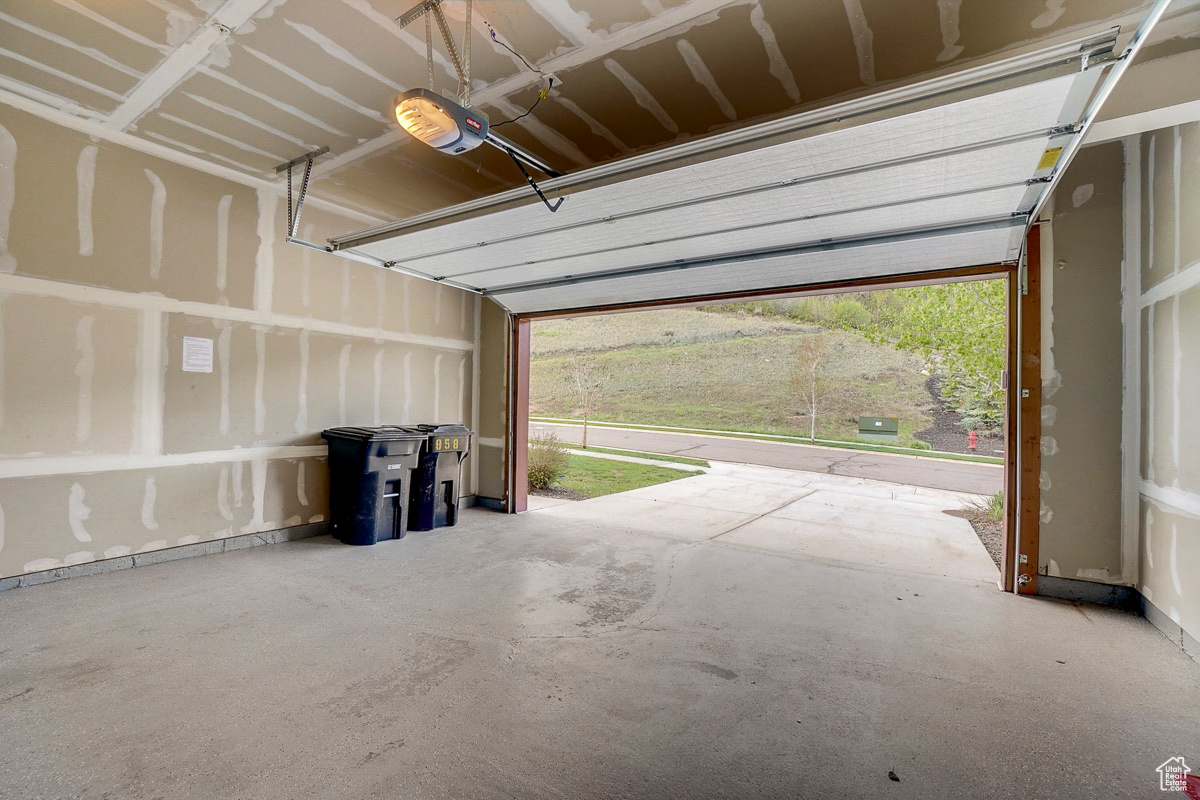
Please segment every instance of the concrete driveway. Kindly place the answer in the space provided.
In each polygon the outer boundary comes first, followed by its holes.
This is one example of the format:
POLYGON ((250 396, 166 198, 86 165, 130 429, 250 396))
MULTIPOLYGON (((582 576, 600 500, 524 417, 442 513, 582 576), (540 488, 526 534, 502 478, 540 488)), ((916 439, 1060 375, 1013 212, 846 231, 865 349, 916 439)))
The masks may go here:
POLYGON ((856 478, 749 465, 714 462, 706 474, 583 501, 558 501, 530 496, 530 508, 538 514, 567 521, 601 523, 628 531, 693 541, 708 541, 826 560, 833 563, 929 574, 975 581, 997 582, 999 573, 968 521, 944 512, 960 509, 981 496, 856 478))
MULTIPOLYGON (((710 460, 741 463, 877 480, 952 491, 992 495, 1003 488, 1003 469, 999 465, 805 445, 767 440, 757 440, 679 432, 661 432, 591 426, 588 431, 589 444, 595 446, 684 456, 710 460)), ((577 425, 537 422, 530 425, 531 436, 542 430, 554 432, 561 441, 578 444, 581 440, 582 427, 577 425)))

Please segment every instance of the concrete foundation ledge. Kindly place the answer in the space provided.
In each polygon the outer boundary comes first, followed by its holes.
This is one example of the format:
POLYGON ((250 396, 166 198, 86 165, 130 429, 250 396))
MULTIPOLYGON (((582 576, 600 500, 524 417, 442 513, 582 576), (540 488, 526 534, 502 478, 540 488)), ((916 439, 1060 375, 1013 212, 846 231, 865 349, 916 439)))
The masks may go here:
POLYGON ((1141 610, 1140 595, 1133 587, 1105 584, 1089 581, 1043 575, 1039 575, 1037 580, 1038 594, 1044 596, 1118 608, 1136 612, 1141 610))
POLYGON ((319 522, 286 528, 206 541, 84 563, 16 576, 0 578, 0 591, 49 583, 71 578, 81 577, 182 559, 319 536, 328 532, 328 522, 319 522))
POLYGON ((1139 594, 1141 610, 1146 619, 1157 628, 1173 643, 1178 646, 1193 660, 1200 663, 1200 641, 1184 630, 1165 613, 1159 609, 1152 603, 1139 594))

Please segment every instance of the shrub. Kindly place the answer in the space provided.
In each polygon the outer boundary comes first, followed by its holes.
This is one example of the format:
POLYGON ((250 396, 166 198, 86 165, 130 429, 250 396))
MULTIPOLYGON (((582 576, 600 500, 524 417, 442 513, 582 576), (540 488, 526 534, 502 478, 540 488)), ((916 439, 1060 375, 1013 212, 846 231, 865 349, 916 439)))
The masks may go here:
POLYGON ((830 326, 854 329, 862 328, 870 324, 871 320, 870 312, 859 301, 852 299, 844 299, 834 302, 828 313, 826 320, 830 326))
POLYGON ((932 445, 928 442, 921 440, 914 440, 912 446, 913 449, 924 450, 932 450, 932 445))
POLYGON ((528 450, 528 484, 530 489, 544 489, 549 487, 565 475, 569 462, 569 453, 553 432, 539 433, 530 439, 528 450))

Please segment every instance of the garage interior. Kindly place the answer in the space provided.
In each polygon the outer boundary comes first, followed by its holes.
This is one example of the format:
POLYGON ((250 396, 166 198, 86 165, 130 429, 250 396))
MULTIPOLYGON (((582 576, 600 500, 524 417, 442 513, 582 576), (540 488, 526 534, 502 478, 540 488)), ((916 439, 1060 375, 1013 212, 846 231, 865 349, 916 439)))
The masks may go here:
POLYGON ((0 709, 0 794, 13 797, 587 797, 1132 796, 1159 791, 1160 764, 1200 757, 1200 451, 1188 439, 1200 407, 1200 8, 1198 0, 813 0, 445 0, 440 6, 455 37, 471 27, 470 99, 525 162, 489 145, 452 157, 417 142, 394 122, 394 97, 421 86, 452 98, 463 88, 442 39, 427 60, 426 22, 396 25, 415 0, 29 0, 0 8, 0 709), (709 542, 668 525, 658 532, 522 512, 529 321, 533 316, 1000 273, 1011 275, 1018 365, 1008 376, 1017 466, 1010 476, 1011 546, 997 584, 709 542), (461 422, 474 431, 460 525, 361 549, 330 540, 326 427, 461 422), (209 369, 184 369, 185 339, 211 345, 209 369))

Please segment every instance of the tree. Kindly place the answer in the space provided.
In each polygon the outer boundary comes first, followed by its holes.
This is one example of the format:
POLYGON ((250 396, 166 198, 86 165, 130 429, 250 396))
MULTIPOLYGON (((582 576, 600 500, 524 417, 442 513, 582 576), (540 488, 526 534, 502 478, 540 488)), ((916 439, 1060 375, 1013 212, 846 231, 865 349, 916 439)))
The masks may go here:
POLYGON ((605 396, 612 376, 594 358, 583 356, 576 356, 563 363, 569 389, 573 393, 583 420, 582 447, 587 448, 588 421, 595 406, 605 396))
POLYGON ((828 408, 833 392, 825 373, 828 347, 827 339, 824 334, 805 335, 800 339, 796 349, 796 358, 793 368, 791 379, 792 386, 801 400, 809 420, 810 430, 810 442, 815 442, 815 429, 817 417, 828 412, 828 408))
POLYGON ((890 342, 899 349, 918 353, 933 363, 945 380, 942 390, 943 400, 952 410, 960 413, 965 424, 972 428, 995 430, 1002 425, 1005 396, 1002 387, 1002 373, 1005 366, 1006 284, 1002 279, 906 288, 880 292, 873 303, 873 322, 861 329, 874 342, 890 342))

